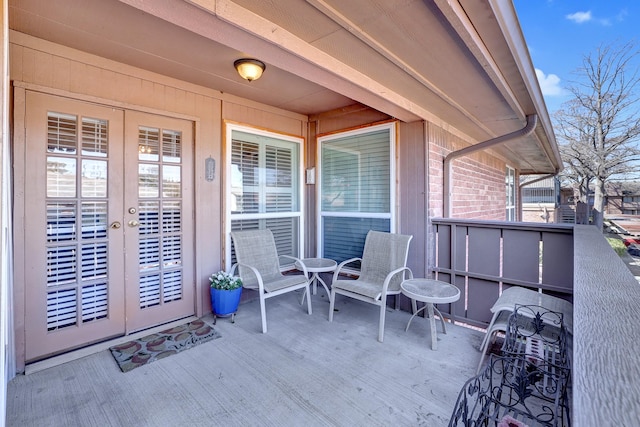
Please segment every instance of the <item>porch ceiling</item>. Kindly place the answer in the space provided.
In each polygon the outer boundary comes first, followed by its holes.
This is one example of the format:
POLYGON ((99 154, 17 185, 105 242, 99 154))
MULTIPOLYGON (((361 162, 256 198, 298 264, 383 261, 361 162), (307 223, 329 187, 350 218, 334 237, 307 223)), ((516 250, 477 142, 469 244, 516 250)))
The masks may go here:
POLYGON ((140 0, 9 0, 10 29, 93 54, 304 115, 313 115, 358 103, 369 106, 404 121, 428 120, 473 143, 511 132, 524 126, 526 114, 539 114, 539 124, 532 136, 505 144, 494 150, 523 173, 550 173, 560 169, 561 162, 547 113, 512 5, 496 0, 481 2, 474 0, 351 0, 347 2, 339 0, 171 0, 148 2, 140 0), (261 80, 249 83, 239 78, 232 65, 234 60, 246 56, 258 57, 268 65, 261 80))

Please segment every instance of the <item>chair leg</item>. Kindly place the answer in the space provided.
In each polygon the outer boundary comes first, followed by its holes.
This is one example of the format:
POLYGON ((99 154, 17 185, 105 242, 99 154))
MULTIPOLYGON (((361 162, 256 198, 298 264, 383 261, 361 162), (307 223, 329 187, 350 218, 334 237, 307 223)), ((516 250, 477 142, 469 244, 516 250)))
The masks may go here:
POLYGON ((267 333, 266 312, 266 308, 264 295, 260 295, 260 305, 261 313, 262 331, 263 333, 267 333))
POLYGON ((329 322, 332 322, 333 318, 334 309, 335 301, 336 294, 334 288, 332 287, 330 295, 330 300, 329 313, 328 318, 329 322))
POLYGON ((487 353, 488 348, 491 343, 496 335, 497 331, 492 331, 488 330, 485 339, 482 346, 480 350, 481 354, 479 362, 477 367, 476 374, 477 375, 480 371, 487 353))
POLYGON ((380 312, 379 329, 378 340, 379 342, 383 342, 384 336, 384 326, 386 314, 386 306, 385 301, 381 301, 380 312))
POLYGON ((306 288, 307 302, 308 314, 311 315, 312 313, 311 297, 310 290, 310 286, 308 282, 306 288))
POLYGON ((482 352, 483 347, 485 350, 487 346, 487 341, 489 338, 489 333, 488 333, 491 329, 496 320, 500 313, 500 311, 494 313, 490 322, 487 328, 487 332, 480 346, 482 352))

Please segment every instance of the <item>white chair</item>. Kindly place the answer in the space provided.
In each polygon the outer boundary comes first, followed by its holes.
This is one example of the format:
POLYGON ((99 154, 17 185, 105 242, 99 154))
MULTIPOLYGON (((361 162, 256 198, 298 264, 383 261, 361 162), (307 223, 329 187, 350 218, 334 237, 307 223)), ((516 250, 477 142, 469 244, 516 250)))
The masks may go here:
POLYGON ((412 272, 406 265, 409 247, 412 236, 373 231, 369 231, 366 238, 362 258, 354 258, 343 261, 339 265, 334 273, 330 298, 329 319, 332 323, 336 296, 338 294, 353 298, 379 306, 380 310, 378 341, 383 342, 387 295, 393 295, 398 296, 401 292, 400 284, 406 279, 413 278, 412 272), (355 280, 339 280, 339 276, 343 268, 356 261, 361 261, 360 276, 355 280))
MULTIPOLYGON (((300 259, 285 255, 280 255, 280 257, 290 258, 298 262, 303 271, 303 275, 283 275, 280 270, 279 259, 273 235, 269 229, 261 230, 237 231, 231 233, 234 245, 237 262, 231 269, 232 275, 238 267, 240 276, 243 282, 243 287, 255 290, 259 292, 262 326, 262 332, 267 333, 265 300, 269 298, 300 289, 304 289, 309 297, 309 282, 306 267, 300 259)), ((307 301, 308 315, 312 314, 311 300, 308 296, 307 301)))

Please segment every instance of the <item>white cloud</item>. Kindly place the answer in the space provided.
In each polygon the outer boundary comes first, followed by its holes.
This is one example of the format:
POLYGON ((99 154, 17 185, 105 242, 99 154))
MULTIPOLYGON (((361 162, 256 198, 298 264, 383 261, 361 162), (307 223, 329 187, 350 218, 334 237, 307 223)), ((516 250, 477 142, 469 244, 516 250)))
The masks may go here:
POLYGON ((536 68, 535 71, 543 96, 560 96, 564 94, 564 90, 560 85, 560 78, 554 74, 550 74, 546 75, 542 70, 536 68))
POLYGON ((577 12, 572 14, 566 15, 566 18, 579 24, 582 23, 592 20, 591 10, 586 12, 577 12))
POLYGON ((627 9, 622 9, 618 14, 616 17, 616 20, 620 22, 624 21, 628 15, 628 13, 627 9))

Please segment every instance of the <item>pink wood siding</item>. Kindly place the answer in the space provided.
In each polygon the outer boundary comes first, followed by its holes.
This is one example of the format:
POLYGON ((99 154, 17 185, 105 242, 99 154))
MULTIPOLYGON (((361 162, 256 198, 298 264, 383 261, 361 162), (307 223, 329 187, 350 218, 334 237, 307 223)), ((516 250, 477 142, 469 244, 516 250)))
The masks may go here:
POLYGON ((397 170, 400 182, 398 193, 400 232, 404 234, 410 234, 414 236, 411 243, 408 261, 408 265, 412 270, 415 277, 425 277, 428 263, 427 234, 429 229, 428 225, 426 189, 428 180, 425 169, 426 148, 425 135, 425 127, 423 122, 414 122, 410 123, 402 123, 399 128, 399 140, 397 146, 398 157, 397 170))

